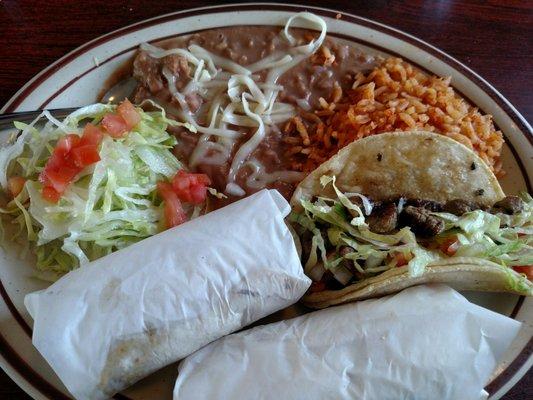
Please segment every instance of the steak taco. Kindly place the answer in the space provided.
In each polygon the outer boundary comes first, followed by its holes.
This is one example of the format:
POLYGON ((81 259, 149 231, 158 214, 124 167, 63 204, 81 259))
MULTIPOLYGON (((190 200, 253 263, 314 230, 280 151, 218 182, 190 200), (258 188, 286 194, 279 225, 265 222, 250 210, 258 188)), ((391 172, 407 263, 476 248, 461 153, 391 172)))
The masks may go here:
POLYGON ((305 272, 315 281, 303 300, 306 305, 316 308, 388 294, 416 284, 435 282, 445 283, 462 290, 502 291, 525 295, 533 294, 532 276, 533 256, 533 199, 528 193, 506 197, 496 178, 482 159, 467 147, 447 137, 428 132, 402 132, 381 134, 356 141, 320 166, 299 184, 291 201, 293 210, 289 218, 299 238, 305 272))

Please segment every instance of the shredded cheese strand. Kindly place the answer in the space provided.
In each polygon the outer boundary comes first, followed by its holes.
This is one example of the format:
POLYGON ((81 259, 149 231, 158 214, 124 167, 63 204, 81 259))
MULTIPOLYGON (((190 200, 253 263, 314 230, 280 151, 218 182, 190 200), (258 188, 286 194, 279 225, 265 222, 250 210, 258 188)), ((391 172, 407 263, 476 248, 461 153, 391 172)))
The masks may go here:
POLYGON ((282 170, 269 173, 265 172, 264 168, 257 160, 253 159, 246 162, 243 166, 243 168, 249 167, 252 171, 252 172, 247 178, 246 182, 248 187, 257 189, 262 188, 271 183, 276 181, 293 182, 298 182, 305 178, 305 173, 294 171, 282 170))
POLYGON ((244 195, 245 191, 236 184, 239 170, 245 166, 253 170, 246 183, 251 188, 258 188, 277 180, 292 182, 302 179, 302 174, 294 171, 276 171, 268 174, 258 160, 247 160, 267 134, 267 125, 276 128, 275 124, 282 123, 295 115, 295 110, 292 105, 275 101, 284 87, 276 83, 284 73, 314 53, 322 44, 326 36, 327 26, 323 19, 308 12, 301 12, 288 19, 281 34, 292 46, 288 54, 279 51, 245 67, 225 58, 212 53, 198 45, 192 44, 186 49, 173 49, 165 50, 146 43, 141 44, 140 48, 156 59, 174 54, 184 57, 193 67, 193 76, 180 94, 176 87, 176 78, 168 69, 163 68, 162 73, 167 81, 169 91, 179 104, 181 108, 179 115, 195 129, 202 134, 189 160, 189 167, 194 168, 199 164, 223 165, 231 157, 232 149, 243 134, 236 130, 227 128, 228 124, 244 128, 257 128, 250 138, 237 149, 230 166, 227 180, 226 193, 238 196, 244 195), (295 37, 289 31, 294 22, 318 30, 320 35, 306 44, 297 46, 295 37), (200 109, 199 115, 204 115, 207 126, 200 124, 190 109, 186 98, 190 95, 200 95, 207 106, 200 109), (266 78, 262 81, 256 72, 266 71, 266 78))
POLYGON ((233 184, 236 180, 237 174, 242 165, 249 155, 254 151, 265 136, 265 127, 262 118, 257 114, 251 111, 249 107, 248 98, 253 97, 247 93, 243 93, 241 99, 246 115, 257 122, 258 128, 252 137, 239 148, 232 161, 229 172, 228 181, 233 184))

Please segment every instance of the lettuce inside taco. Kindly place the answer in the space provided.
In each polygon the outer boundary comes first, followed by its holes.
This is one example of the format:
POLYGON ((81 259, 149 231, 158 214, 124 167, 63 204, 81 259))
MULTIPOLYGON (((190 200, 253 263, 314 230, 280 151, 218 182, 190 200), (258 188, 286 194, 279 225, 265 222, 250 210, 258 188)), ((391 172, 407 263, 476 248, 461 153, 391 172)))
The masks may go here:
POLYGON ((527 192, 517 196, 505 196, 497 180, 483 161, 467 147, 443 136, 427 132, 381 134, 352 143, 309 175, 298 187, 291 201, 293 210, 289 218, 300 239, 305 272, 315 282, 304 298, 304 303, 317 308, 391 293, 420 283, 441 282, 465 290, 503 291, 526 295, 533 294, 531 275, 533 263, 533 199, 527 192))

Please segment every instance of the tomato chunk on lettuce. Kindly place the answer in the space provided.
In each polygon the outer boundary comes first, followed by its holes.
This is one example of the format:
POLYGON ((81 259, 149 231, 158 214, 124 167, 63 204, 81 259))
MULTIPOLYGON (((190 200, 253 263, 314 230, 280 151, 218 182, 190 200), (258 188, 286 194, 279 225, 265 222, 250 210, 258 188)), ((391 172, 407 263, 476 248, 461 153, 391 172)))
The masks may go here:
POLYGON ((141 117, 135 108, 130 101, 126 98, 117 108, 117 113, 123 120, 126 125, 127 130, 131 130, 133 128, 141 121, 141 117))
POLYGON ((75 180, 77 175, 86 167, 100 161, 99 147, 106 133, 115 138, 122 138, 141 121, 141 116, 130 101, 126 99, 116 108, 116 112, 109 112, 104 115, 100 125, 89 123, 84 126, 83 135, 69 134, 59 139, 52 154, 40 176, 40 180, 43 184, 43 198, 53 203, 57 203, 69 185, 75 180))
POLYGON ((164 182, 159 182, 157 185, 159 194, 162 198, 164 203, 164 211, 166 226, 167 228, 171 228, 179 225, 187 221, 187 217, 181 202, 178 197, 171 184, 164 182))
POLYGON ((204 174, 191 173, 181 169, 175 174, 170 183, 166 182, 158 182, 158 191, 165 204, 165 218, 167 227, 173 227, 181 224, 187 220, 186 214, 183 211, 182 202, 194 205, 202 204, 206 199, 207 189, 211 182, 208 176, 204 174))
POLYGON ((211 183, 209 178, 206 174, 189 173, 183 170, 179 170, 172 180, 172 185, 177 195, 180 200, 194 204, 199 204, 205 201, 206 197, 207 188, 211 183))
MULTIPOLYGON (((14 239, 26 244, 36 256, 36 275, 44 279, 55 280, 68 271, 157 233, 163 229, 167 217, 173 225, 200 214, 201 207, 180 200, 174 190, 171 182, 177 171, 184 168, 172 152, 177 139, 167 132, 168 126, 189 126, 166 117, 164 109, 152 102, 152 111, 146 111, 126 102, 119 106, 107 104, 94 104, 77 110, 60 122, 46 111, 30 124, 16 122, 15 127, 21 132, 6 145, 0 148, 0 186, 8 195, 2 209, 2 226, 15 226, 14 239), (107 117, 108 121, 118 121, 120 137, 113 137, 102 122, 107 117), (167 191, 163 197, 158 190, 158 182, 166 182, 167 191), (122 126, 126 126, 127 134, 123 134, 122 126)), ((190 197, 198 200, 201 193, 190 197)))
POLYGON ((57 203, 62 195, 70 184, 75 180, 77 175, 86 167, 100 161, 98 146, 102 139, 103 135, 97 135, 95 131, 96 128, 91 125, 84 129, 84 133, 81 137, 75 134, 69 134, 59 139, 54 150, 39 177, 40 182, 43 183, 43 198, 53 203, 57 203))

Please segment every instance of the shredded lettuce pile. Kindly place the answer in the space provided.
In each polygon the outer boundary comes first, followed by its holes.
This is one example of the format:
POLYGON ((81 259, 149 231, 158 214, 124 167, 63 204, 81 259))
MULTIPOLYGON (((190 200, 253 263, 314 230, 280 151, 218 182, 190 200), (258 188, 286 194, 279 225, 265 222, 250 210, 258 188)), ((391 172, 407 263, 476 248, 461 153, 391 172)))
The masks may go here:
MULTIPOLYGON (((410 276, 414 277, 422 275, 426 266, 449 256, 439 250, 439 244, 444 243, 452 237, 458 241, 455 257, 473 257, 492 261, 506 268, 533 264, 532 236, 533 232, 533 198, 527 193, 520 195, 525 204, 524 210, 514 215, 494 214, 480 210, 469 212, 459 217, 449 213, 431 213, 445 222, 445 231, 431 239, 431 243, 419 241, 409 227, 405 227, 391 234, 378 234, 370 231, 365 219, 372 212, 372 205, 369 199, 358 193, 342 193, 335 184, 335 177, 323 176, 321 180, 322 187, 332 184, 335 194, 333 198, 319 197, 311 201, 305 199, 301 201, 303 212, 292 212, 289 219, 296 227, 300 237, 310 240, 304 262, 305 273, 318 282, 326 270, 331 271, 335 278, 343 285, 373 276, 398 266, 398 254, 404 254, 410 276), (357 197, 362 200, 363 210, 352 200, 357 197), (348 269, 344 260, 351 260, 353 267, 348 269), (338 251, 347 246, 352 250, 348 253, 338 251)), ((527 287, 527 277, 509 273, 509 286, 516 289, 527 287)), ((403 204, 400 199, 398 208, 403 204)))
POLYGON ((8 202, 0 211, 5 215, 2 219, 3 231, 14 224, 13 238, 27 244, 37 257, 37 267, 42 278, 54 280, 65 273, 84 264, 150 236, 161 230, 162 209, 161 202, 156 193, 156 182, 172 177, 181 166, 171 151, 177 140, 166 132, 169 125, 182 125, 166 117, 164 110, 156 106, 159 111, 147 112, 137 108, 142 120, 124 137, 116 140, 105 134, 99 152, 101 160, 83 170, 76 181, 71 183, 57 205, 42 199, 39 176, 50 156, 58 139, 69 133, 82 134, 84 125, 88 122, 98 124, 106 113, 115 111, 116 105, 94 104, 75 111, 63 121, 59 121, 46 111, 30 124, 14 123, 21 133, 6 146, 0 149, 0 184, 4 192, 8 193, 8 178, 14 176, 21 176, 27 179, 22 192, 14 198, 6 196, 8 202))

